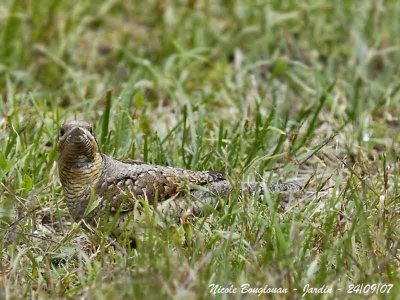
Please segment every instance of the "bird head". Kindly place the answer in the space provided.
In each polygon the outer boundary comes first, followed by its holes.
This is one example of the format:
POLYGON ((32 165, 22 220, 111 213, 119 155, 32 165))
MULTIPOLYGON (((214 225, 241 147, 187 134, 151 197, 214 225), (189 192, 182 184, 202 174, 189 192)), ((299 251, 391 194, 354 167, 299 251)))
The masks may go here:
POLYGON ((59 158, 59 162, 63 164, 67 164, 74 168, 78 168, 85 167, 85 164, 92 163, 100 156, 100 150, 92 129, 89 123, 82 121, 72 120, 74 121, 69 121, 63 124, 60 129, 58 145, 59 158))

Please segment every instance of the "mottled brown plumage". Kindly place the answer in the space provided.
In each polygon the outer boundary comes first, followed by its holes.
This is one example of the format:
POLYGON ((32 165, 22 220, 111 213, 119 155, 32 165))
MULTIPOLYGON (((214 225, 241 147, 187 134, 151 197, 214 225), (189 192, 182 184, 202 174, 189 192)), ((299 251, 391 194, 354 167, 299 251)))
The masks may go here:
MULTIPOLYGON (((222 172, 196 171, 149 164, 140 161, 128 160, 117 160, 101 153, 91 127, 86 121, 70 121, 61 126, 58 148, 59 148, 59 172, 66 202, 72 217, 77 221, 84 218, 90 222, 94 222, 103 215, 111 217, 118 213, 118 219, 117 226, 121 228, 128 219, 134 219, 143 202, 148 203, 159 211, 162 216, 178 218, 188 209, 194 213, 199 213, 205 204, 216 204, 218 196, 225 197, 232 188, 222 172)), ((288 183, 270 187, 271 191, 299 191, 302 187, 296 183, 288 183)), ((245 188, 246 192, 254 193, 257 189, 257 183, 248 183, 245 188)))

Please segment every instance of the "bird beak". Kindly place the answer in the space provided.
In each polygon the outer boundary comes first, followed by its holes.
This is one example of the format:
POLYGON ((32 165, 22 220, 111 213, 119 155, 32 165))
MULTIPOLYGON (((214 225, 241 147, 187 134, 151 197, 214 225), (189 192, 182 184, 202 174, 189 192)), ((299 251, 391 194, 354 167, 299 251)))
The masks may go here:
POLYGON ((84 130, 79 127, 75 127, 77 128, 74 128, 70 131, 68 136, 68 140, 73 143, 80 143, 84 141, 84 137, 86 134, 84 130))

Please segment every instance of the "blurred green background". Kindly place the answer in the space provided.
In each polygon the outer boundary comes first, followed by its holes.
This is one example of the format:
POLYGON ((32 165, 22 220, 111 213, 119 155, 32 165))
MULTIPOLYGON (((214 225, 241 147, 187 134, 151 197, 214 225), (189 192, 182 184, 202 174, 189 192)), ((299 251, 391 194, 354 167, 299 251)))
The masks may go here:
MULTIPOLYGON (((0 0, 0 223, 1 229, 0 298, 75 297, 96 298, 129 297, 210 298, 209 283, 225 285, 248 283, 256 287, 270 286, 302 289, 305 284, 334 286, 334 297, 353 297, 337 290, 358 283, 394 283, 399 281, 398 167, 400 94, 400 1, 132 1, 0 0), (57 174, 57 137, 60 123, 77 118, 93 122, 102 151, 118 157, 140 159, 154 163, 201 170, 208 169, 225 171, 233 182, 263 177, 267 182, 296 179, 308 185, 299 205, 280 215, 272 205, 254 203, 254 199, 237 203, 233 196, 225 207, 209 216, 195 220, 189 230, 178 223, 162 229, 153 224, 144 232, 138 248, 121 251, 111 246, 106 237, 73 226, 64 202, 57 174)), ((400 288, 396 285, 388 297, 394 299, 400 288)), ((280 196, 272 195, 272 203, 279 202, 280 196)))

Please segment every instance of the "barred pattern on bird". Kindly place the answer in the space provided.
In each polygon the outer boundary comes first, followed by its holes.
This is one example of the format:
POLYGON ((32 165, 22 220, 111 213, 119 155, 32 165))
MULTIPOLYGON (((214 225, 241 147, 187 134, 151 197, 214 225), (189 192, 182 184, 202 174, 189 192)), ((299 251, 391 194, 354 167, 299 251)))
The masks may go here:
MULTIPOLYGON (((121 227, 126 220, 130 219, 143 200, 165 217, 179 219, 187 211, 196 214, 200 213, 204 205, 217 205, 218 197, 225 198, 233 188, 224 173, 212 171, 196 171, 144 163, 136 160, 118 160, 106 155, 101 152, 91 126, 86 121, 68 121, 61 126, 58 147, 59 156, 58 163, 60 179, 63 187, 65 200, 71 215, 76 222, 82 219, 94 222, 103 215, 114 216, 118 213, 119 221, 116 226, 121 227), (88 214, 87 211, 92 195, 98 200, 99 205, 88 214)), ((270 186, 269 191, 274 192, 299 192, 303 187, 296 182, 290 182, 270 186)), ((264 192, 256 181, 245 185, 242 189, 251 194, 264 192)))

